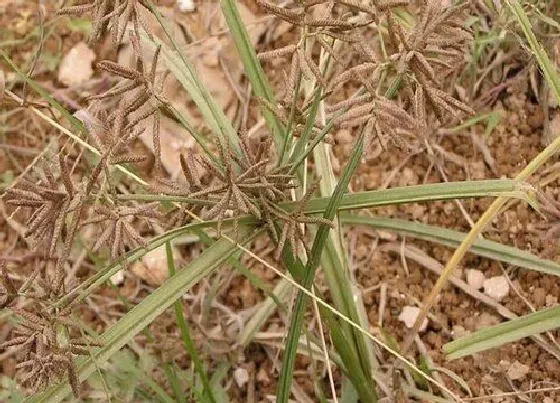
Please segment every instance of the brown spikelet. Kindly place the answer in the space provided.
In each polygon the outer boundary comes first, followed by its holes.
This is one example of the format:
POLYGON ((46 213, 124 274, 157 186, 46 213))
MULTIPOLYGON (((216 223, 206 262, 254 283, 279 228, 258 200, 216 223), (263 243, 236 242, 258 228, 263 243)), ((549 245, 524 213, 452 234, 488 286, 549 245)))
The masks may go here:
POLYGON ((317 35, 316 38, 318 42, 321 46, 334 60, 338 62, 339 61, 336 53, 331 43, 328 42, 323 35, 317 35))
POLYGON ((405 50, 410 50, 410 45, 407 36, 402 27, 396 20, 395 16, 389 12, 387 15, 387 21, 388 25, 387 25, 389 36, 392 42, 396 45, 401 44, 405 50))
POLYGON ((365 104, 354 107, 350 109, 345 113, 339 117, 335 118, 334 123, 338 124, 342 122, 347 121, 364 116, 369 116, 372 112, 375 105, 372 103, 365 103, 365 104))
POLYGON ((325 19, 305 19, 305 25, 312 27, 324 27, 322 28, 330 27, 340 29, 351 29, 360 26, 356 23, 339 19, 330 18, 325 19))
POLYGON ((66 192, 70 195, 74 195, 74 188, 70 177, 70 173, 68 167, 67 158, 65 158, 61 155, 59 155, 59 163, 61 176, 65 189, 66 187, 66 192))
POLYGON ((436 88, 428 86, 424 87, 427 96, 433 106, 441 111, 446 110, 453 115, 457 115, 459 111, 463 112, 469 115, 475 114, 475 112, 472 108, 458 100, 454 98, 450 95, 436 88))
POLYGON ((297 49, 298 64, 300 69, 303 74, 303 75, 307 80, 312 81, 316 80, 316 77, 314 71, 313 71, 308 63, 308 58, 305 53, 306 53, 305 50, 301 49, 297 49))
POLYGON ((125 155, 115 155, 113 156, 108 160, 109 164, 115 165, 119 164, 134 163, 139 163, 144 162, 148 157, 145 155, 136 154, 138 155, 123 154, 125 155))
POLYGON ((290 69, 287 80, 286 85, 286 89, 284 97, 284 102, 288 103, 298 94, 295 94, 297 77, 301 70, 299 66, 299 61, 298 52, 293 52, 292 55, 290 69))
POLYGON ((411 116, 395 102, 390 100, 384 99, 377 99, 375 102, 377 109, 377 113, 384 112, 395 117, 400 123, 399 127, 414 128, 415 126, 415 119, 411 116))
POLYGON ((58 15, 82 15, 91 12, 94 6, 93 4, 83 4, 85 5, 71 6, 70 6, 62 8, 55 13, 58 15))
POLYGON ((155 161, 155 166, 154 168, 157 176, 159 174, 162 172, 161 149, 161 145, 160 132, 161 121, 160 114, 157 109, 153 115, 153 120, 152 133, 154 153, 155 161))
POLYGON ((358 0, 339 0, 339 3, 349 7, 350 8, 369 14, 372 16, 376 16, 378 12, 377 11, 375 7, 365 3, 358 0))
POLYGON ((359 78, 365 75, 371 74, 377 67, 377 63, 366 62, 353 67, 345 71, 330 82, 330 88, 334 89, 343 83, 347 82, 353 78, 359 78))
POLYGON ((353 97, 343 101, 337 103, 333 105, 326 105, 325 108, 326 112, 330 113, 338 111, 344 109, 348 109, 357 106, 366 102, 371 101, 373 95, 369 94, 365 94, 359 96, 353 97))
POLYGON ((318 84, 323 85, 324 85, 324 80, 322 76, 322 74, 319 67, 313 60, 309 52, 307 52, 302 49, 302 53, 304 57, 305 63, 309 68, 315 79, 318 84))
POLYGON ((0 308, 3 308, 10 304, 15 298, 17 295, 17 290, 11 278, 9 277, 4 263, 0 261, 0 308))
MULTIPOLYGON (((71 387, 74 397, 79 398, 80 392, 80 387, 78 378, 77 369, 71 357, 69 357, 67 364, 67 370, 69 383, 71 387)), ((82 355, 87 355, 89 352, 86 350, 82 355)))
POLYGON ((199 189, 202 187, 194 162, 194 157, 189 153, 185 158, 185 154, 180 154, 180 162, 183 174, 189 185, 192 189, 199 189))
POLYGON ((435 72, 431 66, 426 59, 424 55, 418 52, 412 51, 414 52, 410 52, 411 57, 410 60, 414 59, 417 64, 415 66, 432 81, 436 81, 435 72))
POLYGON ((301 23, 303 19, 304 15, 304 11, 301 9, 289 9, 282 7, 277 6, 265 0, 256 0, 257 4, 262 7, 269 12, 279 17, 280 18, 292 23, 297 24, 301 23))
POLYGON ((264 61, 269 60, 275 58, 282 57, 286 55, 292 54, 296 49, 296 45, 291 44, 284 47, 265 52, 258 53, 257 57, 258 55, 259 60, 263 60, 264 61))
POLYGON ((418 123, 423 129, 427 125, 426 120, 427 122, 426 115, 426 107, 425 102, 424 91, 421 85, 417 85, 415 90, 414 101, 414 113, 418 123))
POLYGON ((130 68, 108 60, 104 60, 97 63, 98 68, 100 69, 116 75, 123 78, 131 80, 135 80, 140 79, 141 75, 138 71, 130 68))
POLYGON ((404 7, 410 4, 410 0, 380 0, 375 2, 375 7, 381 11, 385 11, 392 8, 400 7, 404 7))

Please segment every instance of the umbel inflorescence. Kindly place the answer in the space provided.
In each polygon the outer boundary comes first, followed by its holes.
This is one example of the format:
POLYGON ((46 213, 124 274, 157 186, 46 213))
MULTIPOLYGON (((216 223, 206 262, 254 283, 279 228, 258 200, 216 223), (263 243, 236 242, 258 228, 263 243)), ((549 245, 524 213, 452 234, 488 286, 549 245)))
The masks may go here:
MULTIPOLYGON (((13 338, 3 344, 1 348, 18 349, 22 382, 34 391, 67 373, 76 396, 79 392, 74 356, 88 354, 95 341, 82 337, 69 317, 74 305, 58 306, 57 301, 70 292, 76 281, 67 277, 72 247, 85 239, 86 246, 92 254, 103 254, 112 262, 118 261, 130 250, 144 246, 157 227, 161 230, 193 220, 216 220, 220 236, 225 219, 232 223, 231 237, 236 238, 240 217, 251 216, 262 224, 274 245, 277 260, 283 252, 304 253, 306 249, 306 225, 333 224, 305 213, 305 207, 316 191, 319 178, 303 179, 294 158, 284 156, 293 149, 276 150, 271 137, 251 138, 241 129, 234 142, 214 132, 214 155, 184 153, 177 159, 184 177, 171 179, 161 164, 160 115, 171 112, 164 94, 165 67, 161 61, 161 47, 156 45, 153 57, 146 59, 142 40, 145 29, 141 18, 150 11, 142 0, 95 0, 85 4, 61 8, 59 15, 89 13, 93 24, 90 41, 96 42, 109 34, 115 49, 126 38, 134 50, 130 66, 106 59, 97 63, 98 70, 111 74, 118 83, 104 92, 90 96, 88 109, 78 114, 85 127, 85 140, 100 154, 87 159, 68 154, 41 160, 32 171, 6 191, 5 198, 18 214, 26 215, 26 238, 32 246, 32 258, 24 263, 34 265, 32 280, 17 285, 4 266, 2 270, 3 306, 13 306, 21 298, 30 298, 33 303, 13 311, 22 321, 13 338), (135 142, 144 133, 145 121, 151 121, 155 166, 147 188, 154 193, 185 198, 164 206, 159 203, 139 204, 118 196, 123 192, 115 178, 115 165, 127 164, 132 166, 145 160, 147 155, 133 151, 135 142), (295 201, 293 208, 285 208, 287 201, 295 201)), ((299 36, 295 43, 259 54, 264 63, 275 58, 285 58, 288 66, 285 76, 283 92, 274 103, 260 98, 256 104, 272 112, 296 140, 306 129, 308 115, 313 106, 312 98, 305 95, 303 83, 320 92, 324 104, 323 118, 312 121, 304 148, 326 137, 324 131, 333 126, 364 130, 368 144, 379 143, 384 149, 394 145, 413 148, 427 143, 434 128, 473 112, 467 104, 449 92, 447 82, 462 66, 473 35, 463 23, 470 4, 445 6, 440 0, 419 1, 411 4, 407 1, 309 0, 281 6, 267 0, 257 0, 263 10, 293 25, 299 36), (415 17, 412 25, 405 24, 392 11, 397 7, 408 7, 415 17)), ((24 262, 10 262, 11 267, 24 262)))

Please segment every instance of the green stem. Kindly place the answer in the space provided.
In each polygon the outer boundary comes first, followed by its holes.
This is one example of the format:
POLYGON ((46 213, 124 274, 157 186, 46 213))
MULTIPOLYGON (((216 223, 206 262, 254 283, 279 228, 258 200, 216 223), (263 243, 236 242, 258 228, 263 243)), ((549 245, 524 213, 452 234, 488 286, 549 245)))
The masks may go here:
MULTIPOLYGON (((216 399, 214 398, 208 377, 191 335, 190 329, 183 315, 183 305, 180 299, 174 302, 175 315, 177 324, 180 330, 184 346, 194 364, 195 369, 200 377, 203 387, 204 393, 211 403, 216 403, 216 399)), ((165 245, 168 269, 170 277, 175 276, 175 266, 172 248, 171 241, 167 241, 165 245)))

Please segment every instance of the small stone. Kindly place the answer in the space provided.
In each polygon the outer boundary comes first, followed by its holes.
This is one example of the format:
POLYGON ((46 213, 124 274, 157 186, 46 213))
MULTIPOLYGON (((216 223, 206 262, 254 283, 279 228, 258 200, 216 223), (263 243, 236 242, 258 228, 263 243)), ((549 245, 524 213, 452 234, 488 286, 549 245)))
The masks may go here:
MULTIPOLYGON (((402 311, 398 318, 398 320, 404 323, 407 328, 413 328, 415 322, 417 318, 421 311, 418 307, 410 306, 405 306, 402 311)), ((423 331, 427 328, 428 322, 427 318, 425 318, 420 328, 420 331, 423 331)))
POLYGON ((497 324, 500 323, 500 319, 496 316, 485 312, 483 312, 476 320, 474 324, 474 329, 477 330, 483 329, 497 324))
POLYGON ((502 360, 499 361, 498 365, 502 371, 507 371, 511 365, 510 361, 502 359, 502 360))
POLYGON ((545 305, 546 299, 546 292, 544 288, 540 287, 538 287, 532 292, 533 300, 535 304, 537 307, 541 307, 545 305))
POLYGON ((249 376, 248 372, 245 368, 239 367, 234 372, 234 378, 236 383, 239 388, 243 388, 243 387, 249 380, 249 376))
POLYGON ((401 175, 398 176, 398 180, 399 186, 403 186, 416 185, 420 182, 420 178, 416 173, 415 171, 408 167, 405 167, 402 172, 401 175))
MULTIPOLYGON (((155 286, 159 286, 163 284, 168 277, 167 255, 166 254, 165 247, 162 246, 151 251, 144 255, 141 260, 136 262, 132 265, 131 270, 135 275, 149 284, 155 286)), ((177 256, 178 252, 173 248, 173 256, 177 256)))
POLYGON ((110 277, 110 280, 113 285, 117 286, 121 285, 124 281, 124 270, 120 269, 122 270, 120 270, 110 277))
POLYGON ((376 231, 380 239, 390 241, 396 241, 398 238, 397 234, 390 231, 378 230, 376 231))
POLYGON ((522 364, 518 361, 514 361, 509 367, 507 370, 507 374, 510 379, 513 380, 520 380, 524 378, 528 373, 530 369, 528 365, 522 364))
POLYGON ((177 0, 177 5, 180 11, 186 13, 195 11, 196 7, 193 0, 177 0))
POLYGON ((500 300, 509 294, 509 284, 506 278, 502 275, 503 276, 496 276, 485 280, 483 284, 485 294, 496 300, 500 300))
POLYGON ((269 384, 270 382, 270 378, 265 368, 260 367, 256 375, 256 380, 257 382, 265 384, 269 384))
POLYGON ((469 171, 471 175, 472 179, 485 179, 487 176, 485 163, 481 161, 477 161, 479 162, 472 162, 468 165, 470 165, 470 169, 469 171))
POLYGON ((558 298, 549 294, 549 295, 546 296, 545 301, 547 307, 549 307, 556 306, 558 303, 558 298))
POLYGON ((467 283, 472 287, 477 290, 481 289, 483 286, 485 279, 484 273, 482 271, 475 269, 468 269, 467 272, 467 283))
POLYGON ((537 129, 542 126, 544 121, 545 115, 542 108, 538 107, 537 107, 533 113, 528 117, 527 121, 530 127, 534 129, 537 129))
POLYGON ((470 332, 460 325, 454 325, 452 329, 452 336, 454 340, 470 334, 470 332))
POLYGON ((560 131, 560 112, 557 112, 552 118, 546 126, 546 130, 543 131, 543 137, 541 141, 543 145, 547 145, 554 141, 560 131))
POLYGON ((543 400, 543 403, 554 403, 553 399, 549 397, 545 397, 543 400))
POLYGON ((82 84, 88 81, 93 75, 92 63, 96 57, 95 53, 84 42, 80 42, 73 47, 63 58, 60 65, 58 75, 58 80, 65 85, 69 87, 82 84))

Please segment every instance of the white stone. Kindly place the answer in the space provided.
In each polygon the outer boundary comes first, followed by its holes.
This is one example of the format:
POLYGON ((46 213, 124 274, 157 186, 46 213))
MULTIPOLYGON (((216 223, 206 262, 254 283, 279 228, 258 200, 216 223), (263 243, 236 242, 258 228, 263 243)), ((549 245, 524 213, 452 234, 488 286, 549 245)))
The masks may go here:
POLYGON ((470 332, 466 330, 463 326, 459 325, 455 325, 452 329, 452 336, 454 340, 457 339, 458 339, 469 334, 470 332))
POLYGON ((111 283, 116 286, 123 284, 124 280, 124 270, 121 269, 113 275, 110 278, 111 283))
POLYGON ((482 271, 475 269, 468 269, 467 272, 467 283, 472 287, 477 290, 481 289, 485 280, 485 277, 482 271))
POLYGON ((183 12, 193 12, 196 8, 196 7, 193 0, 177 0, 177 4, 180 11, 183 12))
MULTIPOLYGON (((130 270, 138 277, 151 285, 158 286, 162 285, 168 277, 167 257, 165 247, 163 246, 151 251, 144 255, 141 260, 133 263, 130 270)), ((173 257, 177 256, 175 248, 173 250, 173 257)))
POLYGON ((485 294, 496 300, 500 300, 509 294, 509 284, 506 278, 502 275, 503 276, 496 276, 485 280, 483 284, 485 294))
POLYGON ((530 370, 529 366, 522 364, 518 361, 514 361, 509 367, 507 371, 507 373, 508 377, 512 380, 519 380, 524 379, 530 370))
MULTIPOLYGON (((421 311, 418 307, 410 306, 405 306, 402 311, 398 318, 398 320, 404 323, 407 328, 413 328, 415 322, 417 318, 421 311)), ((420 328, 420 331, 424 331, 429 323, 426 317, 424 320, 420 328)))
POLYGON ((234 378, 238 387, 241 388, 249 381, 249 376, 248 372, 245 368, 239 367, 234 371, 234 378))
POLYGON ((58 75, 58 80, 65 85, 69 87, 83 84, 91 78, 93 74, 92 63, 96 57, 95 53, 84 42, 80 42, 73 47, 63 58, 60 65, 58 75))

